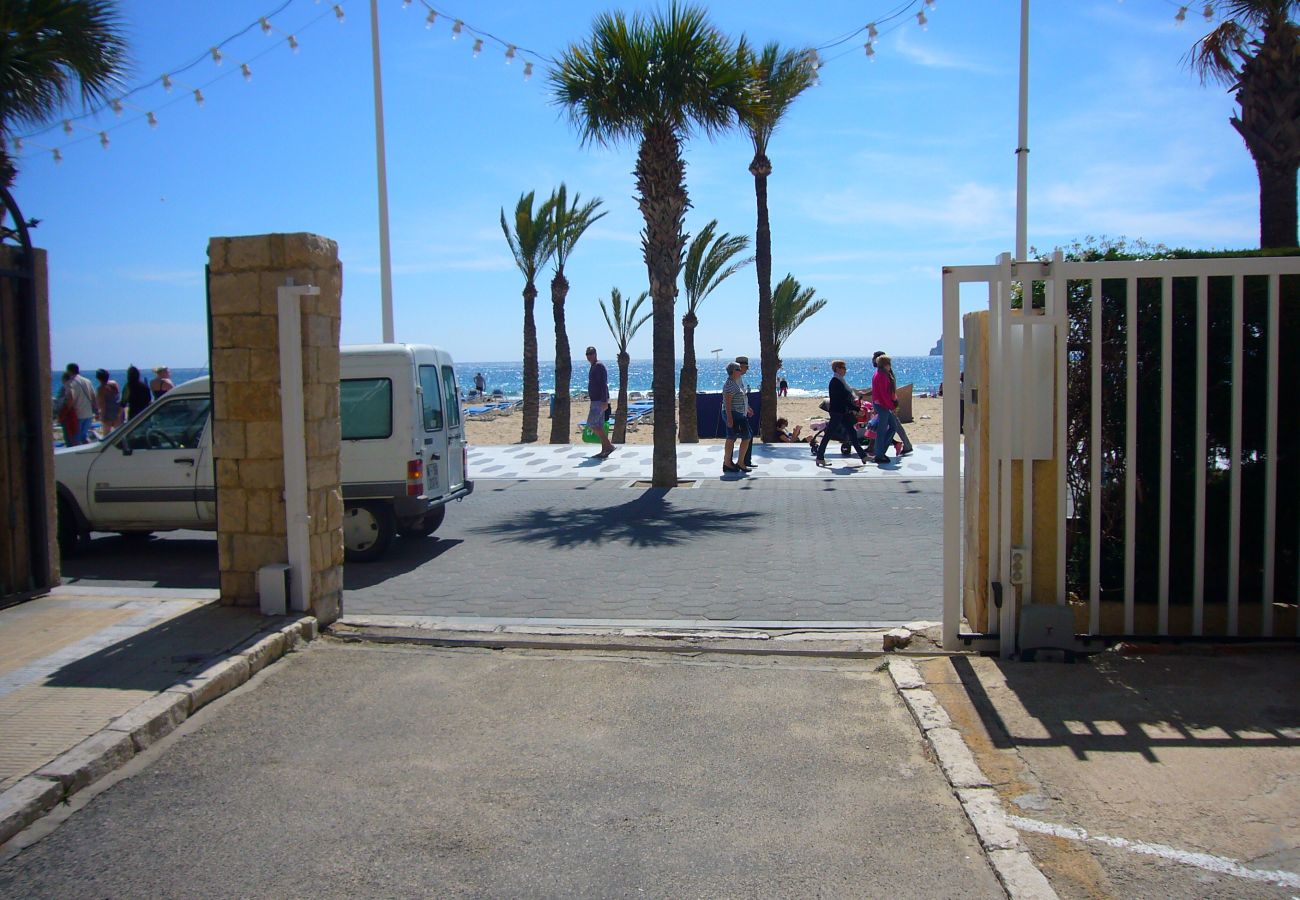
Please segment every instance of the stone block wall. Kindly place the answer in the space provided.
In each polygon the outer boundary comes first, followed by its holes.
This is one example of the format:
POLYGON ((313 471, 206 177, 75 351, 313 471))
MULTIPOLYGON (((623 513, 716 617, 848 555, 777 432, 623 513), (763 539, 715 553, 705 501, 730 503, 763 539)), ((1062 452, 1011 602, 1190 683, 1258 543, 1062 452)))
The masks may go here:
POLYGON ((311 612, 325 624, 337 618, 341 610, 343 549, 339 411, 341 275, 336 243, 320 236, 298 233, 210 239, 209 247, 210 363, 213 391, 213 441, 216 470, 219 567, 222 603, 257 606, 256 571, 265 564, 288 561, 280 397, 278 288, 288 283, 319 286, 319 295, 300 297, 307 457, 311 577, 306 596, 311 612))

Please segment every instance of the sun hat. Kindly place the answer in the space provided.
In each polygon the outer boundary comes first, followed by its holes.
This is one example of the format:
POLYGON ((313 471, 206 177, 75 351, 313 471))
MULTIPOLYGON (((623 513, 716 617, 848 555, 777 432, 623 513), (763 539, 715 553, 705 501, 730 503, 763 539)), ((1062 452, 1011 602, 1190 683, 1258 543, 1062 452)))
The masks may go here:
POLYGON ((737 356, 735 359, 735 363, 744 366, 749 366, 749 358, 746 356, 737 356))

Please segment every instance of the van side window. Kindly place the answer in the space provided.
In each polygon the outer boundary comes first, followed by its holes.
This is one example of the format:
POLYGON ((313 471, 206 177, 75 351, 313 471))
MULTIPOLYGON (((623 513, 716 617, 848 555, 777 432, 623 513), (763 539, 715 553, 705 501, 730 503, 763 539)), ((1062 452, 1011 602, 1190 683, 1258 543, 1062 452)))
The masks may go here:
POLYGON ((168 449, 192 449, 198 446, 206 423, 211 403, 208 396, 197 396, 175 399, 154 405, 138 422, 132 422, 132 428, 125 438, 126 446, 133 450, 168 449))
POLYGON ((442 370, 442 377, 445 401, 449 423, 452 427, 460 424, 459 389, 452 366, 443 365, 442 370))
POLYGON ((340 404, 341 436, 343 440, 381 439, 392 436, 392 384, 389 378, 363 378, 359 379, 343 379, 340 383, 340 404))
POLYGON ((440 431, 443 427, 443 400, 439 387, 437 367, 432 365, 420 365, 419 370, 419 377, 423 400, 423 418, 425 431, 440 431))

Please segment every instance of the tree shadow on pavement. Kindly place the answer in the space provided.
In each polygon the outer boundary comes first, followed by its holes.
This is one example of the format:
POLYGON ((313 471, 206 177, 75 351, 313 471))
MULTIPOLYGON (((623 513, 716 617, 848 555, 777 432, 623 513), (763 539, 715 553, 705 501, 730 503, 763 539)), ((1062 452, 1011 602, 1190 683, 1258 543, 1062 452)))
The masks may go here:
POLYGON ((547 543, 556 548, 617 543, 639 548, 673 546, 714 533, 741 533, 755 531, 761 512, 731 512, 689 507, 676 507, 669 502, 668 489, 650 488, 636 498, 618 506, 588 508, 558 512, 546 509, 529 510, 506 520, 471 530, 500 540, 528 543, 547 543))

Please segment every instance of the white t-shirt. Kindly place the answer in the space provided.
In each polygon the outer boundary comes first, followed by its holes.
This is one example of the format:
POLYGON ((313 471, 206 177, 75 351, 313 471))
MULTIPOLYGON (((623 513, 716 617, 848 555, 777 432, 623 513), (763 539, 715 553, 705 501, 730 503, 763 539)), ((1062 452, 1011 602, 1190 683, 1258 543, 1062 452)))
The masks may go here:
POLYGON ((83 376, 78 375, 68 382, 68 388, 74 401, 76 414, 78 419, 87 419, 93 417, 95 404, 94 389, 90 381, 83 376))

